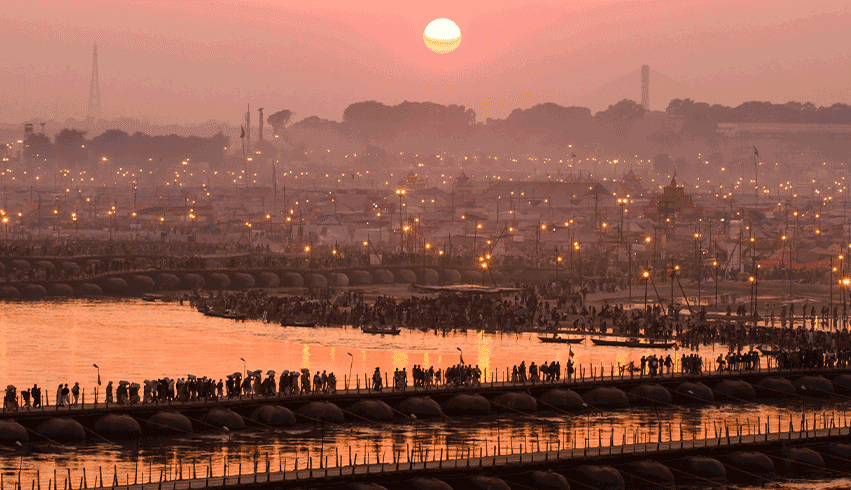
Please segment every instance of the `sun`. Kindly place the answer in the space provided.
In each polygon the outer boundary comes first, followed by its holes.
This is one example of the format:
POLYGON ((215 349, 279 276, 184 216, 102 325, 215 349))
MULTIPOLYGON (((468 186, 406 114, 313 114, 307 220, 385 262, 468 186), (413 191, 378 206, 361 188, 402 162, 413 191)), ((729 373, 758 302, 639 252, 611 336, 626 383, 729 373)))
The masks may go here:
POLYGON ((461 41, 461 35, 460 28, 451 20, 444 18, 440 18, 434 20, 427 25, 423 35, 424 41, 427 47, 434 52, 442 54, 451 52, 459 46, 461 41))

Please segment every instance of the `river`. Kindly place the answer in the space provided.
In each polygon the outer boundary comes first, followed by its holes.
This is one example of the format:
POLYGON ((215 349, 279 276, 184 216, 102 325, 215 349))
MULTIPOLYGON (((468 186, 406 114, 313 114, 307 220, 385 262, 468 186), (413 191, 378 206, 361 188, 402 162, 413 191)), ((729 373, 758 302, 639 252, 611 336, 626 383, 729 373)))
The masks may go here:
MULTIPOLYGON (((444 368, 458 362, 459 357, 502 379, 513 364, 559 360, 563 365, 572 350, 577 365, 610 368, 659 351, 580 345, 542 344, 533 334, 503 335, 471 332, 442 334, 403 331, 399 336, 372 336, 351 328, 287 328, 258 321, 241 322, 205 317, 189 307, 173 303, 148 303, 137 300, 73 300, 39 303, 16 302, 0 303, 0 379, 21 389, 39 383, 52 401, 57 384, 79 382, 90 402, 97 384, 98 366, 104 386, 108 380, 140 381, 167 376, 176 379, 191 374, 217 378, 245 369, 277 370, 304 368, 337 372, 340 387, 350 371, 360 381, 377 366, 384 372, 421 365, 444 368)), ((844 417, 847 403, 825 405, 792 403, 778 406, 745 405, 698 408, 634 408, 616 413, 578 416, 540 415, 460 419, 384 425, 325 424, 319 433, 298 437, 279 431, 253 431, 204 434, 164 439, 148 439, 128 445, 97 441, 78 447, 50 447, 23 454, 12 452, 0 457, 5 486, 20 473, 25 486, 39 474, 45 482, 56 470, 61 482, 70 470, 76 487, 85 467, 90 486, 99 467, 110 484, 115 471, 124 479, 138 473, 156 480, 161 472, 172 475, 182 467, 185 475, 194 460, 199 476, 210 465, 218 476, 228 464, 229 472, 253 470, 255 461, 264 470, 267 459, 273 470, 323 454, 332 462, 338 455, 347 463, 350 447, 352 454, 391 457, 392 453, 414 447, 426 452, 445 450, 453 454, 497 448, 501 452, 530 448, 583 446, 587 437, 589 444, 657 439, 661 420, 663 440, 679 437, 680 426, 688 439, 727 423, 731 426, 741 424, 754 431, 766 423, 788 427, 788 420, 799 420, 802 408, 819 417, 844 417)), ((847 480, 822 480, 813 482, 780 483, 761 488, 843 488, 847 480)), ((712 360, 723 347, 703 347, 699 354, 712 360)))

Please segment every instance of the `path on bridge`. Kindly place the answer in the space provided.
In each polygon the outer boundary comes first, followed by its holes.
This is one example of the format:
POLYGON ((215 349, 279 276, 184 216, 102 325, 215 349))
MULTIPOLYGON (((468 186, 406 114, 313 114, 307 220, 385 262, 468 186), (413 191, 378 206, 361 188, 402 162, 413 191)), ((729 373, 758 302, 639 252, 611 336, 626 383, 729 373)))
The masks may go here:
MULTIPOLYGON (((702 381, 778 375, 776 376, 831 375, 847 374, 848 370, 840 368, 798 369, 761 368, 752 370, 722 371, 710 371, 694 374, 677 372, 660 374, 655 376, 637 374, 615 374, 615 367, 611 365, 607 371, 604 366, 577 366, 577 376, 571 379, 563 378, 555 381, 521 382, 505 381, 509 373, 492 372, 489 377, 485 372, 485 382, 474 384, 449 385, 443 384, 427 388, 410 386, 397 390, 385 387, 381 392, 373 391, 369 385, 360 387, 361 378, 356 379, 356 388, 334 390, 328 393, 322 392, 295 393, 286 395, 243 395, 239 397, 225 397, 214 400, 204 400, 152 402, 129 404, 106 403, 98 400, 99 393, 93 402, 86 403, 85 390, 79 405, 50 405, 50 390, 43 390, 44 406, 37 408, 5 408, 0 414, 0 419, 21 418, 62 415, 67 416, 95 414, 112 411, 121 412, 144 411, 163 409, 189 409, 227 407, 264 403, 324 400, 356 400, 365 395, 379 398, 383 395, 404 396, 450 395, 468 391, 494 392, 533 388, 555 388, 584 389, 603 385, 634 382, 657 383, 667 381, 702 381)), ((836 395, 846 399, 851 397, 836 395)))
MULTIPOLYGON (((250 468, 225 464, 220 469, 192 462, 154 472, 119 475, 115 471, 104 479, 102 470, 94 476, 93 485, 89 486, 85 473, 77 476, 81 488, 111 488, 119 490, 174 490, 209 489, 270 483, 295 482, 306 484, 322 481, 327 484, 344 481, 352 476, 375 475, 397 475, 401 478, 412 477, 431 471, 491 470, 506 467, 532 464, 558 466, 571 462, 578 464, 591 464, 597 461, 612 461, 620 457, 637 456, 648 458, 704 449, 719 449, 728 448, 732 451, 746 450, 749 446, 762 445, 787 441, 802 444, 813 444, 851 437, 851 430, 847 419, 823 418, 819 428, 809 427, 809 420, 801 419, 801 430, 791 429, 785 430, 766 421, 766 426, 758 426, 756 433, 723 433, 716 436, 693 439, 684 438, 682 431, 678 439, 650 441, 649 436, 638 442, 615 444, 610 439, 607 444, 592 445, 593 441, 584 440, 583 447, 563 447, 561 443, 532 451, 521 445, 516 452, 511 447, 511 454, 494 453, 487 448, 479 448, 479 455, 471 451, 454 453, 447 448, 425 452, 409 448, 391 455, 388 462, 385 454, 368 455, 368 460, 358 463, 357 459, 345 461, 343 455, 335 455, 330 464, 328 455, 310 456, 305 460, 279 461, 276 469, 271 459, 256 459, 250 468)), ((57 483, 64 480, 63 489, 75 484, 70 471, 66 475, 55 475, 57 483)), ((40 479, 29 486, 41 488, 40 479)), ((51 477, 47 488, 55 488, 51 477)))

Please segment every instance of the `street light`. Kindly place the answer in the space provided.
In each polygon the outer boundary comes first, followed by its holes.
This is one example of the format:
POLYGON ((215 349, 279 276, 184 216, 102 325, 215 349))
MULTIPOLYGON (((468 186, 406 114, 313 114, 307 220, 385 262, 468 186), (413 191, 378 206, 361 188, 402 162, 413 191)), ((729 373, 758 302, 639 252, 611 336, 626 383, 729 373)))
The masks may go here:
POLYGON ((646 270, 642 272, 642 276, 644 280, 645 284, 644 301, 644 308, 645 318, 647 315, 647 311, 648 289, 648 284, 650 275, 649 271, 646 270))
POLYGON ((351 378, 352 369, 353 365, 353 355, 349 352, 347 352, 347 354, 350 358, 350 368, 349 375, 346 381, 346 391, 347 389, 348 391, 351 378))
POLYGON ((460 353, 460 364, 463 365, 463 352, 461 348, 460 347, 456 347, 456 348, 460 353))
POLYGON ((245 378, 246 374, 246 361, 245 359, 241 357, 240 360, 242 360, 244 365, 243 375, 243 379, 245 378))

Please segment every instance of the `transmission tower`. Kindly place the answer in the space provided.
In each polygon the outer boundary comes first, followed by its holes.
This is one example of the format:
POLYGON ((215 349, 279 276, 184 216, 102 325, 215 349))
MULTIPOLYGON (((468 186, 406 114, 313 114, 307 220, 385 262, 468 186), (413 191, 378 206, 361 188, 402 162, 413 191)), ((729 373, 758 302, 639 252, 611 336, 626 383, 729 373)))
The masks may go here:
POLYGON ((97 54, 97 47, 95 43, 93 51, 93 60, 90 90, 88 105, 88 114, 87 119, 92 119, 97 120, 101 119, 101 103, 99 85, 97 54))

